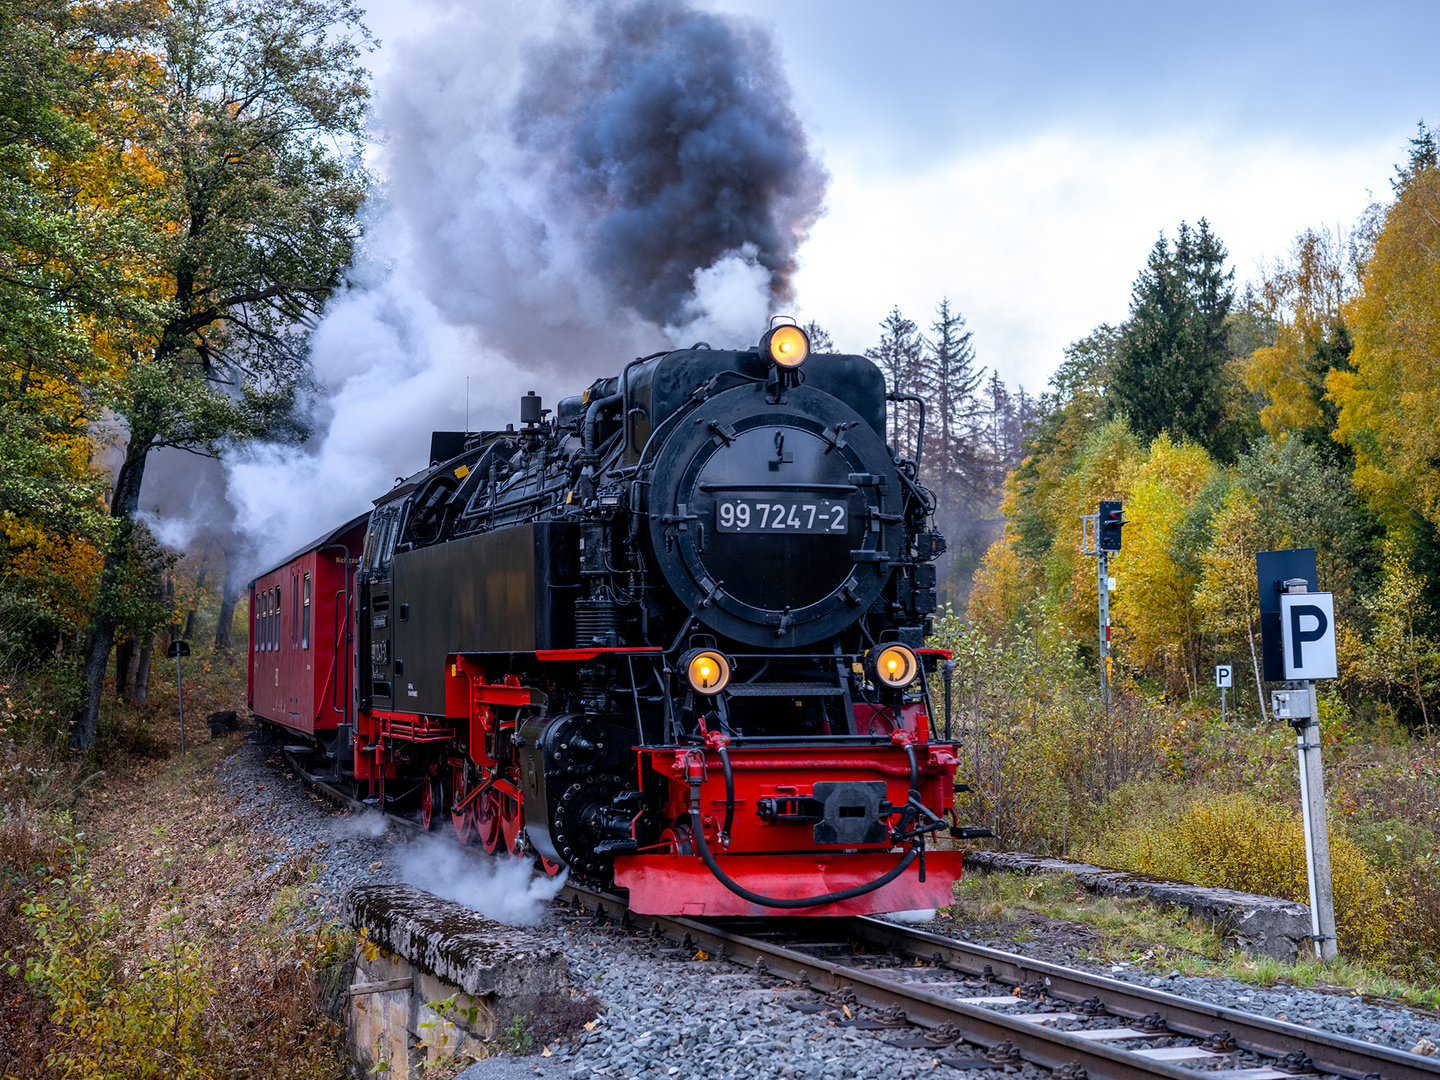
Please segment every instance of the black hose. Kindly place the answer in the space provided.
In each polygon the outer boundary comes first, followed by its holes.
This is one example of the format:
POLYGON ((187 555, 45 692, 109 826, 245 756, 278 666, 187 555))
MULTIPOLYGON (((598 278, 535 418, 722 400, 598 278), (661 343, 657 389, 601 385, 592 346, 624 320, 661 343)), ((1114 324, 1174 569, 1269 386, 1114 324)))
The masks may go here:
POLYGON ((746 900, 767 907, 781 909, 795 909, 841 902, 864 895, 879 889, 904 873, 920 854, 923 848, 923 842, 913 844, 896 866, 872 882, 847 889, 808 898, 781 898, 765 896, 745 888, 729 877, 717 863, 704 836, 704 828, 699 796, 700 778, 693 778, 691 782, 691 806, 690 811, 692 838, 694 846, 711 872, 728 890, 746 900))
POLYGON ((734 776, 726 747, 722 745, 717 748, 722 767, 726 793, 726 812, 724 828, 720 836, 722 846, 728 847, 732 830, 735 807, 734 776))
POLYGON ((587 410, 582 431, 582 450, 588 463, 598 460, 598 451, 595 445, 596 427, 601 410, 621 402, 624 396, 621 392, 591 401, 587 410))

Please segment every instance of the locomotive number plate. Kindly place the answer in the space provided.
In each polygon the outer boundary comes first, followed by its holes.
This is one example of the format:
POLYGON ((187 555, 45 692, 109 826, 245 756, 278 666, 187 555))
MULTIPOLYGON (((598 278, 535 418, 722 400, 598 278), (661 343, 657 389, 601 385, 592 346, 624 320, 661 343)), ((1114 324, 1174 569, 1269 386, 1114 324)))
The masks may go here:
POLYGON ((716 503, 716 523, 718 531, 730 533, 760 533, 843 534, 849 530, 847 502, 832 500, 798 500, 783 498, 725 498, 716 503))

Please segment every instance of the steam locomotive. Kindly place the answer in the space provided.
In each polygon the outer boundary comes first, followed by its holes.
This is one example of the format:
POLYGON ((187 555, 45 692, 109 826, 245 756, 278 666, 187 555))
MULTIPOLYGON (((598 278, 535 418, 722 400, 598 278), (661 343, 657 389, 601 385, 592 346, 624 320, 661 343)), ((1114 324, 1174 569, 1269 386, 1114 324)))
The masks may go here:
POLYGON ((402 480, 359 515, 251 582, 250 705, 258 720, 311 754, 315 772, 484 850, 534 856, 547 871, 626 891, 635 912, 708 915, 853 914, 948 905, 963 856, 935 844, 936 837, 983 835, 958 824, 953 807, 956 758, 949 734, 950 655, 924 646, 936 605, 934 560, 946 545, 930 526, 934 505, 913 461, 886 445, 887 394, 882 373, 864 356, 812 353, 806 333, 788 321, 774 320, 755 349, 722 352, 703 344, 642 357, 548 410, 532 391, 521 399, 519 421, 502 431, 433 433, 430 467, 402 480), (944 682, 944 730, 932 705, 932 674, 944 682))

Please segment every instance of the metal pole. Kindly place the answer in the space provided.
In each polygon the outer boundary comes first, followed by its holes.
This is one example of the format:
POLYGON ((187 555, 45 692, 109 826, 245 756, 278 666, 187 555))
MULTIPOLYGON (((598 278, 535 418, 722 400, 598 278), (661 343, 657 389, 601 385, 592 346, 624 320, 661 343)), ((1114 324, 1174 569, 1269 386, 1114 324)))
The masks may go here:
POLYGON ((1222 725, 1225 721, 1226 717, 1226 688, 1222 686, 1221 688, 1222 704, 1222 725))
POLYGON ((1102 703, 1108 716, 1111 703, 1111 678, 1110 629, 1108 589, 1108 552, 1100 548, 1097 535, 1098 595, 1101 696, 1102 703))
MULTIPOLYGON (((1295 730, 1310 901, 1312 930, 1317 957, 1326 963, 1337 956, 1336 930, 1320 735, 1318 724, 1318 703, 1314 680, 1292 683, 1293 688, 1305 691, 1307 716, 1297 716, 1291 723, 1295 730)), ((1306 583, 1289 585, 1287 591, 1298 594, 1308 591, 1306 583)))
POLYGON ((178 649, 176 654, 177 666, 177 695, 179 702, 180 736, 180 745, 183 757, 186 751, 185 744, 185 734, 183 704, 183 687, 181 663, 181 656, 178 649))

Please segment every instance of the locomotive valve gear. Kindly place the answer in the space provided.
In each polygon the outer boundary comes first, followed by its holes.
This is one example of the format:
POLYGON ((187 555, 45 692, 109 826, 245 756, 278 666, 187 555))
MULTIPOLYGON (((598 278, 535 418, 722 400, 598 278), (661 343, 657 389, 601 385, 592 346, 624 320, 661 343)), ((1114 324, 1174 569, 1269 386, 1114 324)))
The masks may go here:
POLYGON ((730 667, 724 656, 714 650, 697 650, 686 655, 682 660, 689 684, 696 692, 709 696, 715 695, 724 690, 730 680, 730 667))
POLYGON ((872 649, 866 655, 865 666, 867 678, 891 689, 902 689, 910 685, 917 677, 919 665, 915 654, 907 645, 889 644, 872 649))
POLYGON ((789 369, 795 369, 802 365, 810 353, 810 342, 804 331, 797 326, 787 323, 771 330, 761 339, 761 355, 778 366, 789 369))

